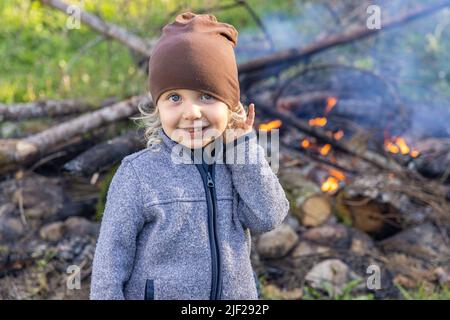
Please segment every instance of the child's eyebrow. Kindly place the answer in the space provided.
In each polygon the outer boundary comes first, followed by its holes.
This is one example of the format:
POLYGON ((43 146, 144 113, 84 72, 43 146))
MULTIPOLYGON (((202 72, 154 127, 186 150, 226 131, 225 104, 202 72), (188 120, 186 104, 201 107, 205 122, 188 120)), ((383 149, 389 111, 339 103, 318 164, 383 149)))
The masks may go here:
POLYGON ((172 91, 168 91, 168 92, 164 94, 164 97, 167 97, 174 93, 175 93, 179 95, 180 95, 177 91, 173 90, 172 91))

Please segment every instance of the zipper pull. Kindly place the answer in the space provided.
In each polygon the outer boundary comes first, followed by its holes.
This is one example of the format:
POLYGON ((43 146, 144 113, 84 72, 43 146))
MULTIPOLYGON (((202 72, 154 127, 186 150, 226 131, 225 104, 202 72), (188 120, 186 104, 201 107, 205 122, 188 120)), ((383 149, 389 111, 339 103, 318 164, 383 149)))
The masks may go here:
POLYGON ((208 172, 207 175, 207 179, 208 179, 207 183, 208 187, 212 187, 210 188, 214 187, 214 182, 210 174, 210 172, 208 172))

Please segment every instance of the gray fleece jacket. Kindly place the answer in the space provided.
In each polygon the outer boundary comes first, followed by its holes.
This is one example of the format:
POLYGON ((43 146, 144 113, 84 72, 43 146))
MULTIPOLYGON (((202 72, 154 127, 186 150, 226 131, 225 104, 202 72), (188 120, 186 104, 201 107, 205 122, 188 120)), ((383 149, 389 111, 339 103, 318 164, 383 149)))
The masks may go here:
MULTIPOLYGON (((240 143, 240 150, 245 150, 245 163, 226 163, 218 161, 209 165, 195 163, 191 153, 188 161, 184 152, 173 152, 182 145, 170 139, 161 128, 158 133, 162 140, 158 151, 147 148, 127 156, 123 159, 110 184, 93 263, 90 299, 193 299, 198 300, 221 299, 258 299, 256 286, 250 259, 251 242, 250 231, 257 234, 269 231, 281 224, 288 212, 289 204, 281 185, 264 157, 264 149, 258 144, 255 130, 240 143)), ((225 151, 229 152, 231 144, 227 144, 225 151)), ((238 150, 235 141, 234 148, 238 150)))

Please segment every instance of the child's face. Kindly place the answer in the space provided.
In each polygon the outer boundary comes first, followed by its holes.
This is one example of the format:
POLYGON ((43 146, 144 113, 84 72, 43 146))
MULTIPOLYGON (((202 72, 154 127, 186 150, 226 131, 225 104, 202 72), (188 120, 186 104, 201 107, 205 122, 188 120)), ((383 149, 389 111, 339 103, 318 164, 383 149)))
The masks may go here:
POLYGON ((173 140, 189 148, 195 149, 205 146, 222 135, 226 128, 228 123, 228 106, 223 102, 205 93, 198 91, 186 89, 175 89, 164 92, 160 97, 157 104, 163 129, 168 136, 173 140), (193 128, 192 134, 188 128, 193 128))

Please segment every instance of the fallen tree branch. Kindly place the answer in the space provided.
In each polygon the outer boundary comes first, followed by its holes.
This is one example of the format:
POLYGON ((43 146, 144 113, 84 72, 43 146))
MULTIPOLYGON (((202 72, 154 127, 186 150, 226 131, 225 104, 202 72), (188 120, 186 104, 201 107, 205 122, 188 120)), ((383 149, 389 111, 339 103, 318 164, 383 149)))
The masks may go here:
MULTIPOLYGON (((116 39, 127 46, 136 51, 150 58, 151 48, 147 41, 138 36, 134 35, 124 28, 118 26, 114 24, 104 21, 98 17, 85 11, 80 10, 80 18, 82 22, 88 25, 95 30, 103 34, 108 37, 116 39)), ((59 10, 67 14, 69 14, 68 10, 71 6, 62 1, 56 0, 39 0, 44 4, 51 7, 59 10)))
POLYGON ((96 145, 76 157, 64 165, 63 169, 72 175, 85 176, 90 176, 95 173, 106 169, 118 162, 126 156, 143 148, 145 148, 144 135, 143 130, 130 130, 122 135, 96 145))
POLYGON ((75 136, 110 123, 126 118, 136 113, 138 104, 145 98, 142 96, 135 96, 127 100, 122 101, 111 106, 103 108, 99 110, 82 115, 76 118, 60 124, 29 137, 22 139, 6 139, 0 140, 0 173, 10 170, 19 164, 23 164, 36 159, 37 157, 45 155, 48 150, 52 149, 53 146, 63 142, 75 136))
MULTIPOLYGON (((0 104, 0 120, 6 120, 19 121, 26 119, 42 117, 52 117, 84 112, 97 108, 99 105, 85 100, 67 99, 69 100, 43 100, 26 103, 13 104, 9 105, 4 104, 0 104)), ((106 106, 116 102, 117 98, 111 98, 104 101, 100 104, 100 107, 106 106)))

